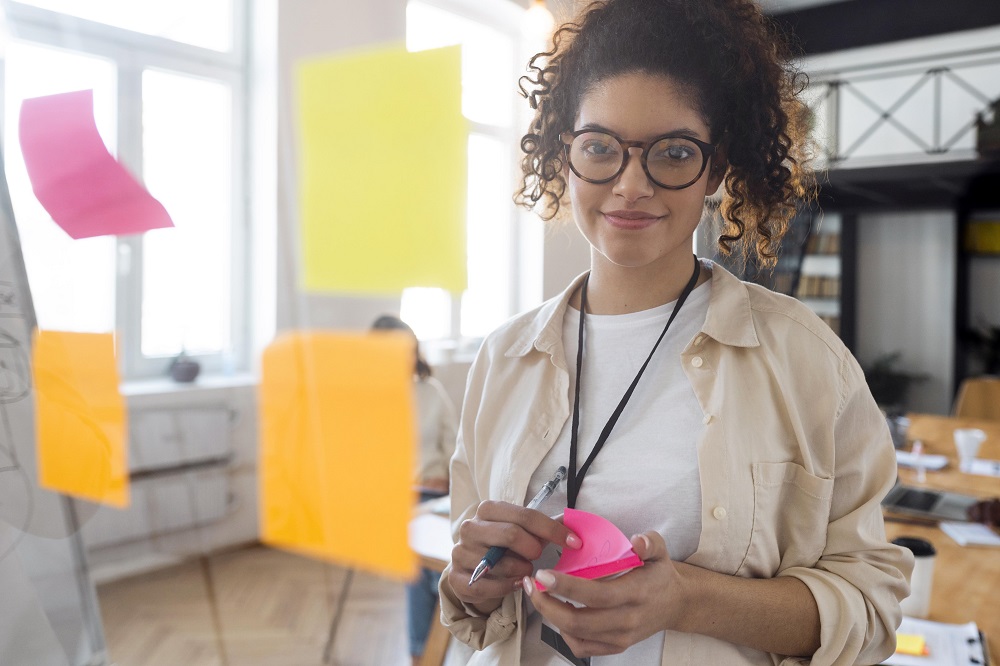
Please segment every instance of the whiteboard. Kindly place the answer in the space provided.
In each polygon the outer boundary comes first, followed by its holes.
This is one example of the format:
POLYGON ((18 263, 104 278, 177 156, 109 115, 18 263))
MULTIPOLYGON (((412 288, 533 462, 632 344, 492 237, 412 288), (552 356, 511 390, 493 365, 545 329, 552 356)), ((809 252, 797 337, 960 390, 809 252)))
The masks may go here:
POLYGON ((99 666, 108 662, 95 591, 87 569, 79 528, 81 521, 94 512, 95 507, 37 487, 30 345, 35 316, 7 184, 0 153, 0 600, 0 664, 43 666, 99 666))

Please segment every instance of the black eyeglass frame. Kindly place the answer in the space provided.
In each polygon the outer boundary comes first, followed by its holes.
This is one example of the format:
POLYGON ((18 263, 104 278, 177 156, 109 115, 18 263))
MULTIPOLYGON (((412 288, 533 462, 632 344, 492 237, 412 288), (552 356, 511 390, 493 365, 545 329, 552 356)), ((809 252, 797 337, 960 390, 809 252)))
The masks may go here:
POLYGON ((657 186, 669 190, 679 190, 689 187, 699 180, 704 173, 710 159, 717 150, 717 146, 694 138, 682 133, 668 133, 657 137, 648 142, 625 140, 613 133, 605 130, 593 129, 582 129, 574 131, 568 131, 561 134, 560 139, 564 146, 567 163, 574 174, 582 180, 592 184, 604 184, 619 178, 627 167, 631 155, 630 148, 635 147, 642 149, 640 160, 643 170, 648 179, 657 186), (702 164, 696 176, 686 184, 680 185, 666 185, 656 180, 650 173, 647 163, 648 154, 652 147, 662 140, 671 138, 680 138, 693 143, 699 148, 702 156, 702 164), (608 178, 594 179, 583 176, 574 166, 570 157, 572 144, 576 137, 587 133, 595 133, 604 134, 617 140, 623 149, 622 162, 617 172, 608 178))

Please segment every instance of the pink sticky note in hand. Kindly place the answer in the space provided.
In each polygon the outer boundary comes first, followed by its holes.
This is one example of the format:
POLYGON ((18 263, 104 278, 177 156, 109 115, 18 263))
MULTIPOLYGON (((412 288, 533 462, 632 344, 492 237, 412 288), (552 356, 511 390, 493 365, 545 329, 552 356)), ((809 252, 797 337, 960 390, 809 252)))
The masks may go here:
MULTIPOLYGON (((583 511, 567 508, 563 517, 563 524, 580 537, 583 543, 582 547, 576 550, 568 548, 563 548, 559 561, 552 570, 587 579, 595 579, 618 575, 637 567, 643 566, 643 562, 633 550, 629 540, 613 523, 598 515, 583 511)), ((536 587, 544 591, 544 586, 536 582, 536 587)))
POLYGON ((57 224, 75 239, 106 235, 124 235, 173 226, 172 220, 164 207, 109 153, 98 132, 93 111, 93 90, 84 90, 23 100, 19 123, 19 138, 29 177, 36 197, 57 224))

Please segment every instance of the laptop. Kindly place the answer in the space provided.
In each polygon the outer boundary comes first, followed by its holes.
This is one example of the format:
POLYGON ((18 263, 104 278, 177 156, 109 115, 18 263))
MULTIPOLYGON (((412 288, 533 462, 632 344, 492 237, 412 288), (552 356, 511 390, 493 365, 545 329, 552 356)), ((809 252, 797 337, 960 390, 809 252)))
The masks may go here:
POLYGON ((897 479, 896 484, 882 501, 882 507, 887 514, 897 514, 903 517, 925 520, 929 522, 948 521, 969 521, 967 510, 979 501, 977 497, 952 492, 913 487, 904 485, 897 479))

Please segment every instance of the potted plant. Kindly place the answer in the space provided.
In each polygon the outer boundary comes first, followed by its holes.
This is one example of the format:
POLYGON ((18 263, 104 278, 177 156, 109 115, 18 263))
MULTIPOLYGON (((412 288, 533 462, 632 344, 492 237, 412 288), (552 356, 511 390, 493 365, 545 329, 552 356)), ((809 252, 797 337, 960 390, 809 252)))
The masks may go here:
POLYGON ((982 323, 978 327, 967 329, 963 337, 968 346, 970 354, 979 359, 982 363, 984 375, 1000 375, 1000 326, 982 323))
POLYGON ((926 380, 928 375, 909 373, 897 369, 896 366, 903 354, 898 350, 883 355, 877 358, 870 367, 864 369, 865 377, 874 398, 879 405, 888 416, 900 415, 905 412, 906 397, 908 390, 913 383, 926 380))
POLYGON ((975 122, 977 130, 976 145, 978 154, 983 157, 995 157, 1000 156, 1000 99, 990 103, 990 111, 986 113, 977 113, 975 122), (992 116, 991 121, 987 122, 987 116, 992 116))

